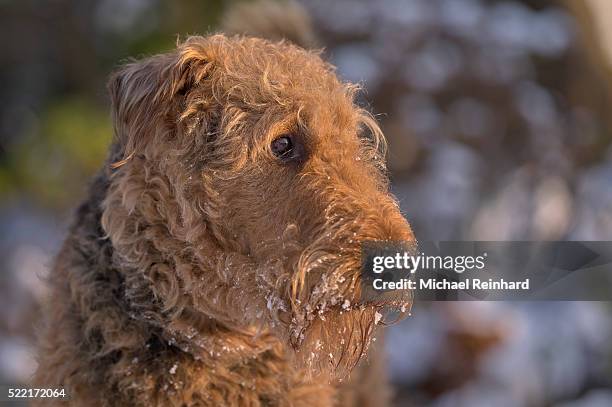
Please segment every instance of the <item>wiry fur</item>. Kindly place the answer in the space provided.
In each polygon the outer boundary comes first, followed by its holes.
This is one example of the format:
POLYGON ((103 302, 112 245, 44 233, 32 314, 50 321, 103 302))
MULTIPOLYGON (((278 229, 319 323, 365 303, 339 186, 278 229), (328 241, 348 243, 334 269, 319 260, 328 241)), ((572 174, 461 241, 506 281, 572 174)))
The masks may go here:
MULTIPOLYGON (((92 184, 89 197, 81 207, 49 279, 52 287, 47 326, 41 340, 36 383, 47 386, 66 386, 74 405, 161 405, 330 406, 338 401, 359 402, 352 385, 339 385, 364 356, 373 335, 378 312, 383 306, 404 305, 407 299, 377 304, 360 298, 360 243, 366 240, 413 240, 412 233, 389 192, 383 164, 384 139, 373 118, 353 103, 354 87, 338 81, 331 67, 314 54, 293 45, 250 38, 217 36, 189 38, 172 52, 128 64, 109 80, 116 136, 106 164, 92 184), (281 163, 269 149, 276 136, 292 133, 305 151, 300 161, 281 163)), ((355 377, 373 377, 357 370, 355 377)))

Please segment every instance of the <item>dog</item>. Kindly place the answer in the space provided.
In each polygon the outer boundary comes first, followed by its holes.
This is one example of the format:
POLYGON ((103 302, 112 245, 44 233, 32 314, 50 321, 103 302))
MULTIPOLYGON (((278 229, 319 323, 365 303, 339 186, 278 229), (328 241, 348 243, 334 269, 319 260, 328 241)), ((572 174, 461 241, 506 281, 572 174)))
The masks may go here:
POLYGON ((39 348, 39 365, 34 381, 38 387, 64 387, 73 406, 296 406, 381 405, 389 399, 381 363, 365 358, 373 342, 385 308, 406 309, 410 298, 376 302, 361 297, 361 244, 367 241, 414 241, 413 233, 389 190, 384 161, 385 139, 374 118, 354 101, 357 86, 340 82, 331 66, 317 54, 287 42, 220 34, 189 37, 171 52, 129 63, 112 75, 108 85, 115 134, 107 160, 92 183, 87 198, 80 208, 49 276, 51 292, 39 348))

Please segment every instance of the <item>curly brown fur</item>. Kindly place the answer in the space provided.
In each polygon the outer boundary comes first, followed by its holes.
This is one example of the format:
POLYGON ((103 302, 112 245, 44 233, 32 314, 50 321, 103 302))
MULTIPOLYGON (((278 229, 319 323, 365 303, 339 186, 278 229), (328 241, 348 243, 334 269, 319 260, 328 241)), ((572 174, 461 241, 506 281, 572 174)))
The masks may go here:
POLYGON ((129 64, 112 76, 109 84, 116 135, 106 164, 91 186, 89 198, 80 208, 50 277, 52 288, 47 327, 41 340, 37 384, 68 387, 74 405, 161 405, 330 406, 340 400, 340 384, 365 355, 376 327, 377 313, 384 306, 401 304, 375 303, 360 298, 360 243, 366 240, 413 240, 413 235, 388 189, 383 160, 384 138, 372 117, 352 102, 356 87, 339 82, 331 67, 313 53, 287 43, 218 35, 189 38, 172 52, 129 64), (292 134, 302 155, 291 161, 280 161, 270 150, 271 142, 282 134, 292 134))

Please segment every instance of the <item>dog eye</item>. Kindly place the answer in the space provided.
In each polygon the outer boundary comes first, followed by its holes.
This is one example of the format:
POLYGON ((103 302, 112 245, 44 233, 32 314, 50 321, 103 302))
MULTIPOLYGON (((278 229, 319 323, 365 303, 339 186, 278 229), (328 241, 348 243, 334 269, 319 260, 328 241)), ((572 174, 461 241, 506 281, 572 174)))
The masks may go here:
POLYGON ((272 152, 277 158, 286 159, 292 158, 292 152, 294 148, 294 144, 293 141, 292 136, 288 135, 284 135, 276 139, 272 142, 271 147, 272 152))

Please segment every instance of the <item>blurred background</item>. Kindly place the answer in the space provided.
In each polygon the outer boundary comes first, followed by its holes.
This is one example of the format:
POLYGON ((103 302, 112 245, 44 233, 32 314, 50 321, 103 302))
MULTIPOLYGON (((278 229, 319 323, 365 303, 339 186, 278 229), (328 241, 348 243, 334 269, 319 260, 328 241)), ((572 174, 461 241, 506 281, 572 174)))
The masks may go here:
MULTIPOLYGON (((295 12, 312 23, 300 28, 309 42, 325 48, 324 57, 334 63, 343 79, 363 84, 362 100, 379 119, 390 143, 388 158, 393 189, 419 240, 612 240, 612 2, 605 0, 362 0, 302 0, 295 12)), ((34 368, 33 334, 45 289, 41 282, 66 230, 72 210, 83 196, 89 178, 102 163, 111 134, 105 83, 109 72, 128 57, 144 56, 172 49, 179 37, 218 30, 226 12, 237 7, 235 2, 192 0, 165 2, 153 0, 4 0, 0 2, 0 332, 0 383, 26 383, 34 368)), ((606 302, 416 303, 411 316, 388 331, 387 343, 390 374, 395 385, 397 406, 612 406, 612 307, 606 302)))

